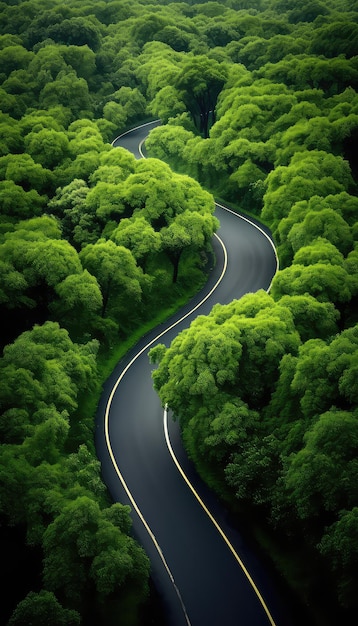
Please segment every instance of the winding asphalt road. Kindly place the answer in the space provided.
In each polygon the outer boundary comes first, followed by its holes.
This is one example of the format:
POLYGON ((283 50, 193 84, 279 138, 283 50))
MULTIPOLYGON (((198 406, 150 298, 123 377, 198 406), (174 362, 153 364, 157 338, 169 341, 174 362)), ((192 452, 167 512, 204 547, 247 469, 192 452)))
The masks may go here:
MULTIPOLYGON (((293 622, 291 614, 264 565, 255 555, 247 540, 232 523, 224 507, 200 480, 182 448, 178 426, 169 418, 152 386, 151 369, 147 356, 149 348, 159 342, 169 345, 173 338, 199 314, 208 314, 215 303, 227 303, 247 293, 269 288, 277 267, 277 258, 269 235, 246 219, 217 205, 216 213, 221 225, 214 243, 216 264, 204 289, 174 317, 144 337, 117 366, 104 388, 97 415, 96 443, 97 453, 102 465, 103 478, 114 500, 132 506, 133 534, 143 546, 151 560, 151 575, 163 603, 168 626, 291 626, 293 622), (180 469, 173 459, 174 454, 180 469)), ((114 143, 132 151, 138 159, 142 155, 139 146, 154 123, 139 128, 118 138, 114 143)))

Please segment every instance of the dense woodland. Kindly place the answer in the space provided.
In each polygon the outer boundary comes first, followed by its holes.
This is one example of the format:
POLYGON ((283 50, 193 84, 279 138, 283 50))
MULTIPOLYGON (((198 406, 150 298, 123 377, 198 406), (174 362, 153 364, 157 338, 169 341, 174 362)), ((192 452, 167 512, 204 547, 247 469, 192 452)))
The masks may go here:
POLYGON ((203 284, 216 228, 213 195, 262 220, 272 231, 281 264, 270 291, 250 294, 199 318, 167 348, 159 344, 149 355, 158 366, 153 375, 156 390, 179 418, 187 451, 205 477, 236 508, 264 524, 271 534, 270 556, 318 626, 330 623, 320 593, 329 590, 332 623, 349 623, 357 608, 358 512, 358 332, 357 321, 358 259, 357 245, 358 41, 358 3, 346 0, 229 0, 218 2, 123 0, 11 0, 0 3, 0 229, 1 385, 0 512, 3 543, 17 547, 31 564, 31 577, 18 584, 19 572, 7 562, 8 593, 4 623, 15 626, 31 623, 61 625, 103 623, 144 624, 141 608, 148 598, 150 561, 132 537, 129 507, 111 502, 102 483, 93 443, 94 412, 88 412, 87 397, 97 404, 106 359, 161 311, 203 284), (111 141, 136 122, 158 118, 163 124, 152 131, 146 145, 150 159, 139 161, 111 141))

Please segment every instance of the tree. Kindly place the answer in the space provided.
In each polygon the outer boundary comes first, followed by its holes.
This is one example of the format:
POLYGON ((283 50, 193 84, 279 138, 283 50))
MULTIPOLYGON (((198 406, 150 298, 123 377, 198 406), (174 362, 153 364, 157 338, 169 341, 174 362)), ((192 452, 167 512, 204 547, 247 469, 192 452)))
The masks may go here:
POLYGON ((52 212, 59 216, 62 220, 66 214, 66 212, 70 212, 76 208, 80 208, 84 205, 89 189, 85 181, 78 179, 74 179, 70 184, 63 187, 58 187, 54 196, 49 202, 48 205, 52 212))
POLYGON ((173 266, 173 283, 177 283, 180 259, 185 249, 189 248, 195 252, 208 250, 213 232, 216 223, 215 219, 210 220, 209 218, 198 213, 193 213, 188 210, 181 214, 167 227, 162 228, 160 232, 162 247, 168 256, 173 266))
POLYGON ((332 23, 321 27, 315 32, 311 41, 310 52, 317 55, 323 55, 327 57, 334 58, 341 54, 348 58, 356 56, 356 48, 358 40, 358 32, 357 25, 349 21, 339 20, 339 23, 332 23))
MULTIPOLYGON (((49 589, 60 592, 77 605, 84 593, 95 593, 105 598, 115 591, 119 592, 125 584, 134 579, 142 595, 146 584, 148 574, 149 562, 142 549, 129 537, 123 534, 117 523, 122 516, 114 513, 109 515, 101 511, 97 503, 86 496, 82 496, 67 504, 45 532, 43 545, 45 553, 44 566, 44 580, 49 589)), ((128 518, 128 507, 125 512, 128 518)))
POLYGON ((355 453, 358 443, 358 435, 357 416, 348 412, 333 409, 322 414, 310 430, 305 435, 304 448, 291 457, 285 479, 286 487, 290 493, 290 499, 295 506, 300 517, 304 519, 318 518, 321 529, 329 518, 326 513, 332 513, 337 515, 340 510, 349 509, 357 502, 357 488, 355 479, 357 466, 355 453))
POLYGON ((318 546, 320 551, 326 558, 330 567, 336 574, 338 582, 338 592, 342 606, 355 608, 357 603, 356 594, 356 569, 355 565, 358 557, 357 551, 358 541, 358 508, 353 506, 352 510, 344 510, 340 512, 339 519, 327 528, 318 546))
POLYGON ((136 159, 130 152, 125 149, 120 147, 116 147, 109 150, 101 152, 100 157, 100 167, 95 171, 91 177, 91 182, 96 183, 100 181, 113 183, 117 183, 125 179, 136 170, 136 159))
POLYGON ((0 88, 1 106, 1 110, 3 114, 11 114, 14 118, 19 119, 25 113, 26 107, 25 103, 21 97, 16 97, 14 94, 6 92, 4 88, 0 88))
POLYGON ((239 399, 234 397, 226 399, 221 408, 216 415, 210 415, 210 421, 205 430, 205 437, 196 437, 196 441, 200 446, 199 441, 201 438, 201 452, 218 461, 224 468, 232 459, 232 454, 243 453, 246 447, 252 443, 252 438, 256 436, 261 429, 259 416, 257 412, 250 410, 248 406, 239 399))
POLYGON ((139 58, 139 66, 135 68, 135 73, 140 82, 146 89, 147 95, 150 100, 153 99, 158 92, 169 84, 173 84, 180 70, 178 63, 181 57, 177 54, 168 46, 157 41, 150 41, 144 47, 142 53, 139 58))
POLYGON ((70 149, 73 156, 84 154, 88 154, 91 151, 100 153, 111 150, 111 146, 104 143, 102 136, 96 123, 92 120, 82 116, 82 118, 74 121, 68 126, 68 136, 70 140, 70 149))
MULTIPOLYGON (((112 186, 118 196, 119 209, 124 217, 132 216, 143 218, 150 224, 155 231, 160 233, 168 253, 176 256, 177 252, 190 244, 197 248, 193 234, 196 229, 197 242, 205 247, 218 225, 217 219, 213 217, 214 205, 212 196, 195 181, 187 176, 176 174, 165 164, 156 159, 151 158, 144 160, 138 161, 135 172, 128 177, 123 185, 112 186), (201 229, 196 228, 201 223, 201 229), (189 235, 190 229, 193 236, 189 235)), ((103 194, 98 194, 98 198, 103 204, 106 211, 107 200, 103 194)), ((115 218, 113 198, 108 204, 108 208, 115 218)), ((95 189, 92 194, 97 196, 95 189)))
MULTIPOLYGON (((151 130, 150 134, 146 140, 146 148, 152 158, 165 160, 174 170, 181 171, 183 168, 185 160, 184 155, 185 148, 188 142, 193 139, 196 143, 199 139, 194 135, 193 131, 183 128, 181 124, 177 125, 167 124, 168 125, 159 126, 151 130)), ((166 115, 161 112, 160 115, 165 121, 166 115)), ((170 115, 170 111, 167 113, 170 115)))
POLYGON ((63 453, 70 428, 67 411, 65 410, 60 413, 50 406, 48 409, 41 409, 37 411, 34 417, 38 422, 30 436, 25 439, 22 446, 22 452, 32 466, 36 466, 43 462, 51 465, 59 461, 63 453))
POLYGON ((55 45, 52 42, 39 49, 29 65, 28 71, 36 80, 36 87, 37 91, 44 88, 49 83, 56 80, 61 71, 68 71, 69 69, 61 52, 60 47, 55 45))
POLYGON ((313 22, 318 16, 323 15, 328 15, 328 10, 323 3, 317 0, 308 3, 307 0, 300 0, 297 4, 293 2, 289 2, 286 4, 279 2, 277 6, 279 10, 282 9, 289 12, 289 21, 293 23, 300 22, 313 22))
POLYGON ((2 292, 1 299, 5 309, 4 322, 11 324, 11 317, 17 310, 22 313, 18 320, 15 316, 18 328, 26 328, 30 323, 41 322, 47 317, 50 305, 54 296, 54 288, 68 275, 74 273, 80 273, 82 269, 77 253, 73 247, 64 240, 60 240, 60 231, 58 223, 53 217, 45 216, 19 222, 13 231, 6 233, 1 249, 3 261, 1 265, 2 281, 2 292), (10 316, 6 310, 13 310, 10 316))
POLYGON ((190 34, 184 31, 176 26, 172 25, 166 25, 163 29, 158 32, 154 35, 154 39, 161 42, 165 43, 176 51, 181 52, 187 52, 191 42, 192 38, 190 34))
POLYGON ((179 225, 176 220, 170 225, 162 229, 161 236, 162 245, 168 256, 173 266, 173 275, 172 279, 173 283, 177 282, 180 258, 184 249, 190 245, 191 239, 189 232, 184 225, 179 225))
POLYGON ((22 154, 10 154, 0 158, 0 175, 2 179, 11 180, 15 183, 23 187, 24 191, 29 191, 34 189, 40 193, 46 193, 52 185, 53 177, 52 173, 47 169, 42 167, 39 163, 36 163, 28 153, 22 154))
POLYGON ((264 78, 277 83, 281 82, 288 86, 297 90, 322 89, 331 96, 341 91, 350 86, 356 87, 358 75, 354 64, 351 60, 341 57, 337 57, 333 59, 319 58, 313 55, 304 55, 303 58, 299 55, 285 58, 277 63, 268 63, 256 71, 256 76, 260 78, 264 78))
POLYGON ((26 192, 22 186, 15 184, 13 180, 6 180, 4 181, 0 181, 0 210, 2 215, 10 218, 21 219, 25 219, 40 215, 42 212, 46 204, 46 196, 40 195, 36 189, 31 189, 26 192))
POLYGON ((262 212, 263 219, 267 219, 275 232, 281 219, 287 216, 292 206, 300 200, 308 200, 313 196, 325 196, 339 194, 347 190, 352 183, 352 179, 348 163, 342 157, 321 151, 312 150, 299 152, 293 156, 288 166, 278 166, 266 177, 267 189, 264 199, 264 206, 262 212))
POLYGON ((71 161, 66 161, 60 166, 56 168, 56 179, 60 186, 64 186, 70 184, 73 179, 81 179, 88 183, 92 174, 99 167, 99 152, 95 149, 88 152, 81 152, 71 161))
POLYGON ((126 113, 124 107, 120 104, 114 101, 110 101, 105 104, 103 108, 103 115, 104 119, 112 123, 113 127, 117 129, 124 129, 127 119, 126 113))
POLYGON ((31 155, 35 162, 39 163, 44 167, 48 169, 52 169, 66 159, 70 154, 69 141, 65 133, 59 131, 47 129, 43 129, 37 132, 32 132, 27 135, 25 139, 25 143, 26 151, 31 155))
POLYGON ((61 47, 61 52, 66 63, 74 69, 78 77, 83 78, 91 85, 95 82, 96 72, 96 53, 86 44, 80 45, 77 38, 75 45, 68 45, 61 47))
MULTIPOLYGON (((161 119, 162 123, 165 124, 169 121, 169 119, 181 114, 187 110, 183 101, 178 97, 178 93, 174 86, 170 85, 166 85, 158 91, 158 92, 149 104, 150 110, 153 115, 161 119)), ((154 154, 151 156, 157 157, 158 155, 154 154)), ((155 147, 155 143, 153 140, 153 147, 155 147)), ((148 147, 146 141, 146 148, 148 147)), ((179 130, 181 130, 179 126, 179 130)))
POLYGON ((261 206, 264 189, 264 181, 266 177, 266 172, 258 166, 249 158, 231 175, 229 180, 231 187, 237 188, 232 195, 239 195, 241 198, 241 204, 244 209, 257 212, 257 205, 261 206))
POLYGON ((284 295, 302 295, 309 294, 317 299, 321 302, 330 302, 338 304, 346 303, 351 300, 356 288, 354 279, 353 281, 345 268, 339 265, 332 265, 326 262, 321 262, 310 265, 302 265, 297 263, 284 269, 279 271, 274 278, 271 290, 273 297, 277 300, 284 295))
POLYGON ((328 152, 332 152, 333 134, 333 125, 327 117, 321 115, 310 119, 301 119, 291 126, 284 132, 280 141, 282 148, 277 151, 277 164, 287 165, 295 152, 315 149, 328 152))
POLYGON ((323 208, 319 211, 308 211, 301 222, 296 222, 289 231, 287 238, 292 247, 293 251, 296 252, 303 246, 307 246, 317 240, 317 238, 322 238, 328 241, 344 255, 351 251, 353 242, 353 238, 351 230, 345 219, 332 209, 328 208, 323 208))
POLYGON ((49 240, 41 242, 39 241, 34 245, 29 247, 28 251, 24 260, 24 273, 35 286, 36 283, 45 284, 50 287, 55 287, 70 274, 79 274, 82 268, 76 251, 69 243, 64 240, 49 240))
POLYGON ((334 335, 338 332, 338 328, 337 323, 339 319, 339 312, 331 302, 322 302, 310 295, 306 294, 304 295, 282 296, 279 301, 281 305, 288 308, 291 312, 293 317, 295 328, 299 332, 302 342, 316 338, 326 339, 334 335))
POLYGON ((89 243, 94 243, 99 239, 102 229, 102 220, 96 216, 96 208, 86 202, 90 189, 85 180, 74 178, 69 184, 62 187, 57 188, 55 195, 48 203, 48 208, 61 220, 62 231, 63 237, 69 241, 77 250, 89 243))
POLYGON ((64 44, 68 46, 74 45, 79 46, 87 46, 95 51, 99 48, 101 37, 101 25, 96 18, 92 15, 90 20, 88 17, 78 16, 71 17, 60 21, 48 27, 46 33, 47 37, 58 43, 64 44))
POLYGON ((234 141, 241 139, 256 143, 267 141, 272 137, 276 124, 287 116, 295 106, 297 102, 296 96, 283 85, 258 81, 253 82, 252 75, 242 66, 238 65, 230 68, 227 85, 220 95, 217 108, 218 119, 211 132, 211 137, 216 139, 222 149, 234 141))
POLYGON ((65 130, 65 127, 68 123, 68 111, 67 114, 67 118, 64 110, 60 106, 46 110, 37 109, 27 111, 26 115, 23 116, 18 125, 24 136, 32 132, 38 132, 43 129, 54 130, 59 132, 65 130))
POLYGON ((8 623, 9 626, 20 626, 24 624, 36 624, 36 626, 46 626, 50 623, 56 626, 79 626, 82 621, 78 612, 62 607, 55 595, 51 592, 42 589, 39 593, 31 592, 27 595, 25 599, 20 602, 12 614, 8 623))
POLYGON ((299 248, 295 254, 293 260, 293 265, 298 264, 309 266, 318 263, 326 263, 332 265, 344 266, 344 259, 343 255, 336 246, 326 239, 322 237, 318 237, 317 239, 313 239, 310 243, 299 248))
POLYGON ((31 424, 28 412, 24 409, 15 407, 4 411, 0 417, 0 433, 3 444, 8 444, 10 443, 17 444, 22 442, 26 436, 30 434, 32 430, 32 424, 31 424))
POLYGON ((2 144, 0 150, 0 156, 4 156, 10 152, 22 152, 23 148, 23 140, 18 122, 12 117, 8 114, 0 113, 0 130, 2 138, 2 144))
POLYGON ((179 334, 168 348, 158 345, 148 353, 151 360, 159 360, 159 366, 153 373, 154 384, 164 405, 166 402, 180 421, 184 441, 191 457, 198 462, 205 460, 216 477, 228 483, 238 498, 248 500, 268 506, 272 500, 274 487, 282 469, 281 463, 282 445, 276 435, 272 434, 272 422, 264 420, 265 410, 278 381, 278 371, 281 360, 287 353, 298 353, 299 339, 289 310, 280 304, 276 305, 267 293, 260 292, 246 296, 225 306, 216 305, 208 316, 199 316, 188 329, 179 334))
POLYGON ((333 406, 343 410, 354 408, 357 391, 357 385, 355 381, 357 350, 357 327, 352 327, 335 336, 327 343, 319 339, 312 339, 303 344, 299 351, 298 359, 296 363, 294 375, 290 386, 291 392, 300 398, 300 406, 304 416, 310 419, 327 411, 333 406))
POLYGON ((191 324, 190 328, 179 335, 172 343, 161 360, 159 368, 153 372, 154 384, 163 402, 167 402, 176 415, 180 417, 185 425, 199 407, 213 404, 221 391, 240 398, 253 409, 264 406, 277 380, 277 368, 280 360, 287 350, 297 351, 299 338, 288 310, 275 303, 266 293, 261 291, 256 294, 250 294, 237 301, 225 306, 216 305, 208 317, 200 316, 191 324), (265 380, 260 375, 261 371, 265 371, 265 380))
POLYGON ((11 72, 18 69, 27 69, 30 63, 34 56, 34 53, 27 50, 21 45, 10 45, 5 47, 0 50, 0 63, 2 70, 6 75, 10 75, 11 72))
POLYGON ((138 217, 129 219, 124 218, 120 222, 118 226, 112 233, 111 238, 117 245, 126 247, 131 251, 138 264, 142 267, 143 271, 146 272, 147 265, 149 258, 155 256, 159 251, 161 247, 161 237, 144 217, 138 217))
POLYGON ((130 251, 122 246, 118 246, 112 241, 99 240, 98 244, 89 244, 83 248, 80 254, 80 258, 85 268, 96 278, 101 289, 102 297, 102 307, 101 316, 103 317, 116 313, 122 322, 129 321, 127 304, 129 300, 138 304, 141 300, 142 295, 143 273, 137 266, 134 258, 130 251))
POLYGON ((56 518, 53 523, 49 525, 44 534, 43 545, 45 555, 44 564, 44 581, 47 588, 64 596, 74 605, 79 606, 81 597, 89 587, 93 594, 94 588, 89 586, 90 580, 89 571, 90 563, 95 553, 95 538, 100 521, 101 514, 98 504, 89 498, 83 496, 67 504, 56 518))
POLYGON ((323 196, 312 195, 309 199, 296 202, 289 211, 288 215, 279 222, 276 233, 276 239, 279 245, 278 249, 281 268, 292 262, 294 252, 298 251, 299 247, 307 245, 317 237, 326 238, 345 253, 349 250, 352 244, 352 234, 350 228, 354 222, 353 216, 357 204, 354 197, 345 192, 333 195, 323 196), (347 236, 347 244, 343 241, 347 236), (327 223, 323 217, 327 216, 327 223), (292 249, 295 244, 295 250, 292 249))
POLYGON ((77 408, 77 395, 91 388, 96 372, 96 353, 98 348, 97 341, 78 346, 72 342, 66 330, 60 328, 58 323, 52 322, 47 322, 41 326, 35 326, 32 330, 22 333, 12 344, 8 344, 4 349, 4 355, 1 362, 4 385, 2 393, 2 405, 5 410, 14 407, 26 408, 34 413, 44 404, 53 405, 59 412, 66 411, 70 414, 77 408))
POLYGON ((204 56, 196 56, 184 63, 174 85, 179 92, 198 130, 204 137, 208 137, 210 124, 215 122, 215 109, 218 96, 222 89, 227 78, 227 70, 225 65, 209 59, 204 56))
POLYGON ((132 28, 132 36, 139 46, 143 47, 146 42, 151 42, 155 37, 156 33, 160 32, 164 28, 166 24, 166 20, 160 15, 156 13, 149 13, 149 11, 146 15, 138 17, 135 21, 132 28))
POLYGON ((46 83, 41 92, 39 98, 40 106, 44 108, 53 107, 60 103, 67 108, 71 110, 73 117, 85 117, 91 115, 92 107, 88 86, 85 78, 78 78, 76 73, 64 70, 58 73, 54 81, 46 83))
POLYGON ((55 289, 58 299, 53 301, 50 306, 50 310, 57 320, 67 329, 74 340, 78 341, 89 335, 92 332, 95 325, 96 315, 99 314, 102 308, 102 295, 99 286, 95 277, 90 274, 86 269, 80 274, 72 274, 66 277, 63 281, 58 283, 55 289))
POLYGON ((123 108, 125 116, 125 120, 131 123, 137 120, 140 120, 144 118, 146 110, 146 100, 138 88, 134 88, 123 86, 113 93, 113 99, 123 108))
MULTIPOLYGON (((67 474, 69 486, 69 494, 73 493, 71 490, 79 484, 83 491, 101 501, 106 495, 106 488, 101 478, 101 465, 95 454, 90 452, 86 444, 80 444, 77 451, 67 456, 65 463, 65 470, 67 474)), ((121 529, 124 533, 130 532, 131 522, 126 506, 118 505, 121 512, 127 523, 123 522, 121 529)))
POLYGON ((276 490, 277 479, 281 471, 281 446, 274 434, 265 436, 260 428, 257 428, 256 432, 252 433, 247 444, 243 450, 233 453, 230 461, 225 470, 225 474, 227 482, 235 491, 235 497, 241 501, 253 502, 256 505, 264 505, 267 509, 272 506, 273 501, 276 490))
POLYGON ((123 185, 121 183, 105 182, 100 180, 95 186, 91 188, 86 198, 86 204, 87 212, 98 217, 102 224, 112 220, 117 223, 122 216, 126 214, 125 210, 126 208, 123 185))

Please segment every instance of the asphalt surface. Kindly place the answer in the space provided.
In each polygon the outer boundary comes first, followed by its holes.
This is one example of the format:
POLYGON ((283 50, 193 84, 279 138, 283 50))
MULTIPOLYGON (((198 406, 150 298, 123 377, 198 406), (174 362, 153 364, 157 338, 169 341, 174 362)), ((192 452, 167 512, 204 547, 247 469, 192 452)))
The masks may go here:
MULTIPOLYGON (((233 524, 227 511, 198 477, 183 449, 177 424, 169 418, 169 433, 174 451, 190 481, 225 534, 243 564, 243 568, 183 479, 173 461, 165 441, 163 422, 163 409, 152 385, 151 372, 153 367, 148 361, 148 350, 158 342, 169 345, 173 338, 198 315, 207 314, 216 302, 224 304, 247 293, 269 288, 277 267, 275 251, 268 236, 251 223, 217 206, 216 213, 221 225, 218 234, 227 249, 227 268, 222 281, 201 306, 174 327, 169 328, 207 296, 220 277, 225 261, 225 255, 220 239, 214 238, 216 262, 205 287, 188 305, 164 324, 144 337, 117 366, 104 387, 97 415, 96 440, 97 453, 102 465, 103 478, 114 500, 131 505, 134 535, 143 546, 151 560, 151 576, 163 604, 167 626, 289 626, 293 624, 292 613, 265 563, 258 557, 244 533, 233 524)), ((138 144, 151 128, 147 125, 118 139, 113 145, 121 145, 131 150, 139 158, 138 144)))

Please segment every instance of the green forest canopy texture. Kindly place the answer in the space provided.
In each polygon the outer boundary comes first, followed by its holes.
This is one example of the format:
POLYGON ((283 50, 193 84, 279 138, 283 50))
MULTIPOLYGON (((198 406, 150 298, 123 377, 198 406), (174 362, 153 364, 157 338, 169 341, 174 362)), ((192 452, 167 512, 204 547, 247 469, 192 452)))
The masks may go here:
POLYGON ((149 358, 158 363, 153 385, 179 418, 187 451, 231 497, 270 525, 287 548, 299 545, 305 556, 306 570, 290 578, 319 625, 322 619, 310 567, 318 563, 343 624, 357 608, 358 516, 358 341, 357 308, 358 276, 357 228, 358 122, 358 13, 356 0, 228 0, 220 2, 181 2, 138 0, 11 0, 0 3, 0 216, 1 394, 0 504, 3 529, 13 526, 40 558, 39 584, 10 600, 7 618, 11 626, 27 623, 63 625, 111 623, 111 614, 122 623, 133 624, 148 593, 149 561, 131 537, 129 507, 110 503, 93 449, 92 420, 80 409, 85 395, 98 393, 98 357, 125 340, 172 298, 203 282, 212 236, 218 226, 211 193, 262 219, 272 230, 281 265, 269 293, 250 294, 197 320, 168 347, 153 348, 149 358), (140 120, 158 118, 163 122, 146 141, 150 159, 138 162, 124 150, 110 146, 115 136, 140 120))

